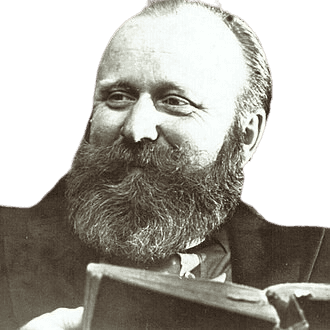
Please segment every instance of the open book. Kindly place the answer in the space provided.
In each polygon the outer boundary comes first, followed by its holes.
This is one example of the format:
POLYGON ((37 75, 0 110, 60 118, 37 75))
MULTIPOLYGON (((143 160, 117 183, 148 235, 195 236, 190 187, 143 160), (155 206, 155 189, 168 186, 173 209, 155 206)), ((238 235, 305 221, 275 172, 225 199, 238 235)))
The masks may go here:
POLYGON ((177 276, 150 271, 104 264, 90 264, 87 268, 87 274, 83 322, 83 330, 126 329, 254 329, 330 329, 330 285, 324 284, 302 283, 289 283, 276 285, 263 290, 231 283, 220 283, 197 279, 181 279, 177 276))

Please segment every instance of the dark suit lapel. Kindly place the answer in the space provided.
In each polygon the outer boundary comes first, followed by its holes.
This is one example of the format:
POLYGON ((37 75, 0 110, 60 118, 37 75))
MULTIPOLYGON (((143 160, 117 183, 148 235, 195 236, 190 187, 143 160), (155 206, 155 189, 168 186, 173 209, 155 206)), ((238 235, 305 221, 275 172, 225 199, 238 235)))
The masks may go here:
POLYGON ((266 221, 252 208, 243 203, 241 203, 233 217, 229 222, 229 235, 232 257, 233 281, 242 284, 264 288, 274 284, 288 282, 305 282, 309 281, 322 241, 324 233, 324 229, 311 227, 285 227, 272 224, 266 221))

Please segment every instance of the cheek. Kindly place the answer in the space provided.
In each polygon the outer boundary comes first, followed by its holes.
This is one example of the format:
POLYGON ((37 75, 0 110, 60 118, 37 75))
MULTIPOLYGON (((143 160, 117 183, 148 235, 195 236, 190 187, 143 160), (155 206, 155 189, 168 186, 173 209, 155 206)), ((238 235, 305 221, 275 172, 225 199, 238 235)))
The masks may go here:
POLYGON ((209 121, 199 121, 191 119, 186 119, 188 120, 177 121, 163 125, 163 132, 168 142, 172 145, 183 146, 186 142, 194 149, 205 152, 209 155, 216 157, 221 148, 229 126, 224 122, 222 126, 218 121, 213 120, 209 121))
POLYGON ((99 108, 101 109, 96 109, 92 118, 91 126, 90 131, 90 138, 89 143, 96 145, 109 145, 113 143, 120 135, 120 130, 124 122, 125 118, 125 112, 117 112, 107 109, 99 108))

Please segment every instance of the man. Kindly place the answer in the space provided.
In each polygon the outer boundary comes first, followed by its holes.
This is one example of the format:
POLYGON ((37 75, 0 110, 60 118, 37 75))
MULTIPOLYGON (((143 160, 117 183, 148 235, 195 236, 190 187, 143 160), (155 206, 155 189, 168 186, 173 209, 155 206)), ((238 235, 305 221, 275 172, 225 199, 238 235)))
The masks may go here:
MULTIPOLYGON (((196 2, 174 1, 155 2, 122 26, 111 40, 102 57, 97 76, 93 112, 84 137, 69 173, 39 204, 30 209, 1 209, 2 256, 1 265, 3 307, 1 316, 8 328, 22 325, 31 319, 60 307, 72 308, 82 306, 85 269, 89 262, 105 262, 134 267, 164 270, 167 264, 170 270, 183 277, 198 277, 221 281, 229 281, 262 288, 281 282, 330 282, 329 243, 329 232, 321 228, 284 228, 268 223, 253 209, 240 201, 243 179, 243 167, 250 160, 260 141, 269 111, 271 96, 271 77, 266 59, 258 39, 244 22, 216 7, 196 2)), ((64 328, 64 318, 57 312, 42 316, 42 320, 55 320, 64 328)), ((79 322, 82 313, 81 309, 66 312, 71 320, 79 322)), ((27 328, 37 327, 34 322, 44 322, 37 318, 27 328)))

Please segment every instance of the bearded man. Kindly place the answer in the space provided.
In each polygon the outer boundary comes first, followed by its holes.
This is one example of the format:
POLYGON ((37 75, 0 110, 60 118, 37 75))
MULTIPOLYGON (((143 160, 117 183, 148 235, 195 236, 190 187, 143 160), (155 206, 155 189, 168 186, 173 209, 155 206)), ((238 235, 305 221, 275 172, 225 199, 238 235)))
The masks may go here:
MULTIPOLYGON (((329 243, 329 231, 321 228, 284 228, 268 223, 251 207, 240 201, 243 179, 243 167, 250 160, 260 141, 270 109, 271 93, 271 79, 268 64, 260 43, 252 30, 240 19, 218 8, 204 3, 168 0, 155 2, 124 24, 116 33, 105 50, 98 70, 92 115, 85 134, 68 175, 35 207, 25 210, 3 208, 1 212, 2 226, 2 289, 5 304, 1 311, 7 328, 21 326, 32 318, 60 307, 72 308, 82 305, 85 269, 89 262, 104 262, 142 268, 163 269, 166 264, 181 276, 234 282, 262 288, 281 282, 330 282, 329 243)), ((59 324, 59 314, 51 314, 59 324)), ((34 328, 34 322, 26 327, 34 328)))

